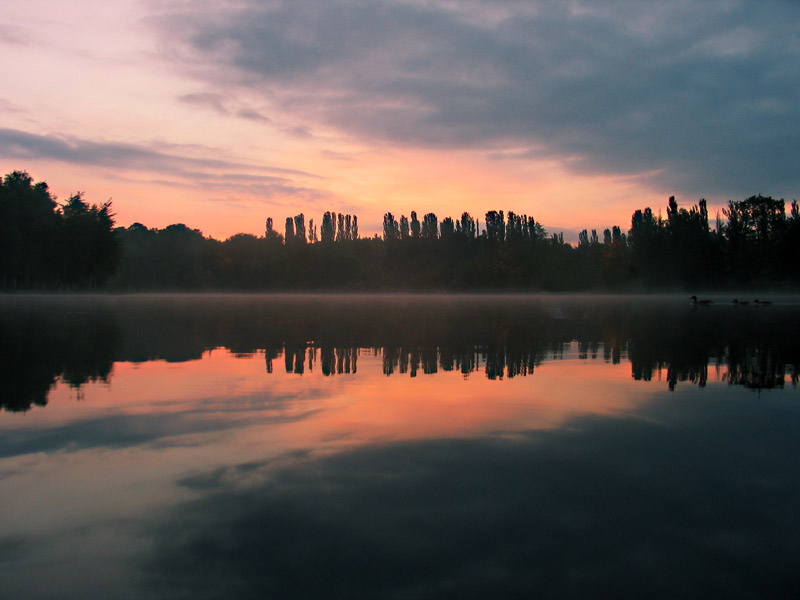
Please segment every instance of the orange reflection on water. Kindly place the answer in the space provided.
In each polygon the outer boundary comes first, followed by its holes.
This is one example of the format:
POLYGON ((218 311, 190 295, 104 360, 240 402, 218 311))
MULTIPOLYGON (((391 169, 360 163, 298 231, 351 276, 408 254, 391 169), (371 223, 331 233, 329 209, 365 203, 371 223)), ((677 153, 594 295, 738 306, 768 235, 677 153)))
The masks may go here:
MULTIPOLYGON (((619 364, 570 357, 541 363, 527 376, 490 380, 481 370, 466 377, 455 371, 422 374, 396 373, 388 377, 382 373, 382 358, 369 350, 358 351, 358 373, 324 376, 318 364, 303 374, 286 373, 281 360, 274 363, 273 373, 268 373, 263 352, 241 357, 221 348, 205 353, 201 359, 183 362, 116 363, 108 384, 84 385, 79 403, 75 404, 76 391, 61 385, 55 387, 48 408, 35 410, 37 420, 62 422, 109 414, 142 415, 179 415, 193 424, 198 432, 210 422, 227 436, 234 435, 242 443, 290 448, 334 446, 428 438, 470 436, 559 427, 581 414, 616 415, 631 412, 647 398, 645 383, 632 386, 630 365, 625 361, 619 364)), ((191 434, 191 428, 179 431, 181 436, 191 434)))
POLYGON ((343 397, 333 398, 323 421, 306 424, 342 436, 346 433, 362 441, 415 439, 431 437, 467 436, 495 432, 558 427, 571 417, 586 413, 610 414, 624 411, 636 404, 636 400, 618 389, 614 382, 629 382, 629 368, 618 365, 565 361, 548 363, 539 367, 533 375, 501 380, 490 380, 480 373, 474 373, 467 380, 459 373, 439 373, 411 378, 407 375, 370 376, 358 385, 347 388, 343 397), (597 387, 597 377, 602 378, 607 385, 597 387), (598 389, 609 392, 598 394, 598 389))
MULTIPOLYGON (((60 382, 53 388, 47 407, 35 407, 27 413, 3 413, 0 431, 44 442, 41 451, 11 456, 2 460, 9 486, 0 498, 14 520, 7 533, 70 531, 75 528, 90 529, 100 515, 144 518, 161 508, 201 493, 181 483, 199 474, 220 473, 226 485, 248 485, 249 471, 236 470, 238 465, 278 466, 299 456, 318 455, 366 445, 412 440, 507 435, 527 430, 563 427, 579 416, 628 414, 653 395, 654 384, 631 381, 630 365, 572 358, 543 362, 528 376, 489 380, 483 372, 472 372, 466 380, 460 371, 383 375, 383 358, 366 349, 358 353, 358 373, 326 376, 318 366, 302 375, 286 372, 279 360, 268 374, 264 353, 240 357, 218 348, 193 361, 179 362, 116 363, 107 383, 88 383, 79 392, 60 382)), ((264 469, 255 469, 251 477, 264 476, 264 469)))

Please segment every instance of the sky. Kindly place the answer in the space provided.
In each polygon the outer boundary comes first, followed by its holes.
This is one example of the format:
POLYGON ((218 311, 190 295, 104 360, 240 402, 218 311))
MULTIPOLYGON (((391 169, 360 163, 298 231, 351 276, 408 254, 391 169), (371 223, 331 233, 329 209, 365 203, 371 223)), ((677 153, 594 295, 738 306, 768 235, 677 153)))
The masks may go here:
POLYGON ((712 215, 729 201, 760 193, 791 201, 800 195, 800 1, 656 0, 217 0, 0 0, 0 167, 3 173, 26 169, 35 180, 45 180, 61 201, 81 190, 93 204, 112 200, 118 224, 160 227, 181 222, 221 240, 239 232, 263 235, 265 218, 272 217, 280 230, 286 217, 301 213, 319 223, 324 210, 357 214, 362 236, 380 231, 383 213, 458 216, 465 210, 481 218, 490 209, 531 215, 551 232, 620 226, 627 230, 633 210, 647 206, 664 211, 669 195, 686 207, 706 197, 712 215))

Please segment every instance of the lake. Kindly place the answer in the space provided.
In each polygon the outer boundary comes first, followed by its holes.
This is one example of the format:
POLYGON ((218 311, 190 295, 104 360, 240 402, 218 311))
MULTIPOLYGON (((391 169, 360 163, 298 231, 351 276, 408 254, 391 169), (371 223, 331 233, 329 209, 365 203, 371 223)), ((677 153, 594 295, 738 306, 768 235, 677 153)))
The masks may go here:
POLYGON ((0 598, 514 598, 518 597, 733 598, 800 597, 800 301, 774 295, 770 305, 732 304, 732 295, 714 297, 711 306, 694 306, 684 294, 669 296, 413 296, 261 295, 0 296, 2 399, 0 426, 0 598))

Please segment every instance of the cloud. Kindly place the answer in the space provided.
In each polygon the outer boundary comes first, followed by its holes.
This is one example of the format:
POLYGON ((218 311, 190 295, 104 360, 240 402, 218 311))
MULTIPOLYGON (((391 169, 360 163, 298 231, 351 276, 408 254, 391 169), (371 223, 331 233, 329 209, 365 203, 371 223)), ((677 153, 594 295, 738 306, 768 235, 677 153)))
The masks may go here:
POLYGON ((0 111, 7 113, 13 113, 11 112, 18 113, 23 112, 24 109, 18 105, 7 100, 3 98, 0 98, 0 111))
POLYGON ((0 25, 0 44, 19 45, 27 45, 31 43, 31 36, 23 29, 18 27, 6 25, 0 25))
POLYGON ((800 87, 800 43, 795 25, 800 19, 800 5, 772 0, 761 3, 721 0, 698 3, 643 3, 627 0, 435 3, 420 1, 311 0, 303 3, 245 0, 212 10, 197 2, 171 3, 152 20, 172 55, 190 73, 216 89, 256 91, 280 108, 374 142, 447 149, 468 147, 488 150, 528 147, 532 157, 557 158, 577 172, 632 174, 668 188, 738 194, 761 190, 797 190, 800 180, 796 166, 800 161, 800 105, 795 101, 800 87))
MULTIPOLYGON (((296 179, 321 179, 314 174, 298 170, 267 166, 262 166, 177 153, 180 148, 172 147, 162 150, 155 145, 151 146, 34 134, 14 129, 0 129, 0 156, 18 159, 50 159, 68 163, 116 169, 113 176, 126 179, 125 172, 142 171, 154 174, 161 185, 224 190, 230 192, 246 192, 266 197, 289 197, 316 200, 331 197, 328 192, 299 184, 296 179), (163 180, 164 175, 176 177, 177 181, 163 180)), ((196 155, 199 149, 189 148, 196 155)))
POLYGON ((22 555, 27 554, 30 550, 32 545, 30 541, 23 536, 11 535, 0 536, 0 559, 4 563, 8 563, 19 559, 22 555))
POLYGON ((252 109, 244 108, 236 110, 235 115, 240 118, 254 121, 258 121, 266 123, 270 123, 271 119, 252 109))
POLYGON ((188 168, 193 166, 197 168, 239 169, 246 166, 232 162, 212 159, 187 157, 163 152, 146 146, 117 142, 96 141, 47 135, 40 135, 12 129, 0 129, 0 148, 3 155, 17 158, 50 159, 71 163, 112 167, 142 168, 155 171, 167 170, 181 174, 186 173, 188 168))
POLYGON ((272 120, 257 111, 249 107, 239 105, 239 103, 220 94, 210 93, 206 92, 204 93, 193 93, 180 96, 178 100, 183 103, 209 109, 226 116, 233 116, 249 120, 270 123, 272 120))
POLYGON ((191 94, 186 94, 179 97, 179 101, 186 104, 209 108, 221 114, 229 114, 225 106, 225 100, 223 96, 219 94, 207 93, 193 93, 191 94))

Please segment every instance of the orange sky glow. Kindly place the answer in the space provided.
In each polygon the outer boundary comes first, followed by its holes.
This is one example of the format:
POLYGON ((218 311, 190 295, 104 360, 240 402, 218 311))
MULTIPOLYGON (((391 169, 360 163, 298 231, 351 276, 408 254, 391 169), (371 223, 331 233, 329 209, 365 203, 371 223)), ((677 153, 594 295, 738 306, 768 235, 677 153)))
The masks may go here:
MULTIPOLYGON (((614 15, 581 2, 521 4, 515 8, 477 2, 458 5, 388 0, 381 16, 367 7, 348 13, 353 36, 330 36, 327 21, 340 15, 347 2, 311 3, 304 12, 286 2, 197 3, 162 0, 87 1, 68 5, 52 0, 32 0, 5 7, 5 25, 0 26, 0 65, 5 76, 0 98, 0 165, 4 173, 25 169, 37 180, 45 180, 61 200, 80 190, 94 204, 112 200, 118 224, 161 227, 180 222, 221 240, 240 232, 263 235, 265 218, 272 217, 281 232, 285 218, 301 213, 318 223, 326 210, 358 215, 361 236, 380 233, 383 214, 436 213, 440 219, 467 211, 481 220, 488 209, 531 215, 551 233, 561 231, 572 241, 580 229, 629 228, 632 211, 649 206, 657 213, 674 193, 683 207, 707 197, 712 218, 728 201, 757 193, 792 196, 798 190, 795 170, 778 171, 793 151, 783 147, 795 108, 780 95, 793 87, 758 85, 762 97, 741 99, 724 88, 696 88, 695 69, 727 70, 732 56, 757 70, 760 61, 791 62, 762 54, 756 41, 774 30, 752 26, 751 36, 728 35, 738 20, 748 24, 747 15, 709 12, 706 41, 664 60, 666 72, 649 75, 653 63, 637 62, 637 55, 662 52, 660 40, 671 32, 648 28, 643 8, 614 15), (592 19, 608 20, 604 33, 568 45, 562 40, 580 34, 592 19), (674 82, 674 102, 652 87, 658 77, 674 82), (739 136, 741 145, 723 137, 739 136)), ((787 18, 769 13, 780 24, 787 18)))

